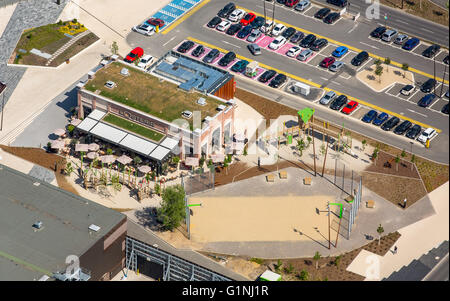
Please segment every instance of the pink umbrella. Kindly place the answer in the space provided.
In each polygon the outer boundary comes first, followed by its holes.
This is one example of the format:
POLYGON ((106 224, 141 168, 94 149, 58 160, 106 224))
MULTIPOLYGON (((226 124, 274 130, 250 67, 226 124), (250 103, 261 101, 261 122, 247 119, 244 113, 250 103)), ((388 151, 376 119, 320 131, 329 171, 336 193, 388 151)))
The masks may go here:
POLYGON ((75 151, 78 152, 88 152, 89 150, 88 144, 83 144, 79 143, 75 145, 75 151))
POLYGON ((83 120, 77 119, 73 119, 70 124, 74 126, 78 126, 82 121, 83 120))
POLYGON ((138 168, 140 172, 147 174, 147 173, 151 172, 152 169, 148 166, 144 165, 142 166, 141 166, 138 168))
POLYGON ((185 165, 194 167, 199 165, 199 158, 193 157, 187 157, 185 160, 185 165))
POLYGON ((98 157, 99 157, 98 153, 94 152, 90 152, 87 154, 87 158, 91 159, 92 160, 98 157))
POLYGON ((99 160, 103 162, 104 163, 108 163, 106 164, 112 163, 116 160, 115 159, 113 155, 107 155, 99 157, 99 160))
POLYGON ((225 156, 224 154, 215 154, 211 155, 212 162, 215 163, 219 163, 224 162, 225 156))
POLYGON ((56 149, 63 149, 65 146, 65 144, 63 140, 55 140, 51 142, 51 148, 56 149))
POLYGON ((94 143, 92 143, 88 145, 88 149, 91 151, 96 151, 100 149, 98 148, 100 148, 98 144, 94 143))
POLYGON ((63 129, 59 128, 60 129, 57 129, 52 133, 58 136, 61 136, 65 134, 67 132, 63 129))
POLYGON ((119 161, 118 162, 124 165, 125 165, 129 164, 132 160, 131 158, 125 155, 123 155, 115 160, 119 161))

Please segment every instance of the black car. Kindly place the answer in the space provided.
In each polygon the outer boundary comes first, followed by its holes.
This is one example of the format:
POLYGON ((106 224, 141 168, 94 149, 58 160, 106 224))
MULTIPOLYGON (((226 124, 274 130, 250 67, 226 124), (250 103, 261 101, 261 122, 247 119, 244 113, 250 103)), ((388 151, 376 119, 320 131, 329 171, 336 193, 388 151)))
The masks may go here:
POLYGON ((348 99, 346 95, 341 95, 338 97, 331 103, 330 108, 334 110, 340 110, 343 106, 347 104, 347 99, 348 99))
POLYGON ((181 53, 185 53, 191 49, 194 45, 194 42, 190 41, 186 41, 184 42, 178 47, 177 51, 181 53))
POLYGON ((420 125, 415 124, 407 131, 406 136, 407 137, 411 139, 416 139, 416 138, 420 133, 422 129, 420 125))
POLYGON ((445 104, 441 110, 441 112, 445 114, 449 114, 449 104, 447 104, 449 103, 445 104))
POLYGON ((297 43, 302 39, 304 38, 304 33, 299 31, 298 31, 291 37, 290 42, 293 43, 297 43))
POLYGON ((309 48, 315 41, 316 40, 316 36, 312 34, 309 34, 301 41, 299 45, 304 48, 309 48))
POLYGON ((366 51, 362 51, 356 56, 352 59, 351 64, 355 66, 359 66, 369 58, 369 54, 366 51))
POLYGON ((382 26, 380 26, 378 27, 370 33, 370 36, 374 38, 381 38, 381 37, 386 30, 386 27, 382 26))
POLYGON ((218 16, 222 18, 227 18, 236 8, 235 4, 231 2, 230 2, 222 9, 218 12, 218 16))
POLYGON ((397 117, 393 116, 381 126, 381 130, 382 129, 386 131, 389 131, 397 125, 400 121, 401 120, 397 117))
POLYGON ((277 2, 281 4, 285 4, 286 0, 277 0, 277 2))
POLYGON ((328 8, 323 8, 321 9, 314 14, 314 17, 319 19, 323 19, 326 15, 330 13, 331 10, 328 8))
POLYGON ((327 0, 327 4, 328 3, 341 7, 343 7, 347 6, 347 0, 327 0))
POLYGON ((421 89, 422 92, 427 93, 431 92, 431 90, 435 87, 436 83, 436 80, 432 79, 428 79, 425 83, 422 84, 421 89))
POLYGON ((264 72, 258 79, 260 82, 265 83, 269 81, 271 79, 276 75, 276 71, 272 70, 268 70, 264 72))
POLYGON ((213 49, 203 58, 203 62, 207 63, 211 63, 214 59, 218 57, 220 53, 217 49, 213 49))
POLYGON ((248 36, 252 31, 253 30, 251 26, 249 25, 248 25, 244 27, 238 32, 237 37, 242 39, 248 36))
POLYGON ((270 87, 277 88, 279 87, 286 82, 287 78, 287 76, 283 74, 278 74, 269 84, 270 87))
POLYGON ((321 39, 317 39, 310 47, 311 50, 316 51, 320 50, 328 44, 328 41, 326 39, 322 38, 321 39))
POLYGON ((198 45, 192 52, 191 54, 196 57, 198 57, 204 53, 205 51, 205 50, 204 46, 200 45, 198 45))
POLYGON ((340 18, 340 14, 335 12, 329 14, 323 19, 324 23, 328 24, 332 24, 337 20, 340 18))
POLYGON ((258 29, 265 24, 265 20, 264 17, 258 16, 250 23, 250 24, 253 29, 258 29))
POLYGON ((400 135, 402 135, 408 130, 412 127, 412 123, 410 121, 406 120, 404 121, 394 129, 394 133, 400 135))
POLYGON ((449 55, 447 55, 443 60, 444 63, 448 65, 449 65, 449 55))
POLYGON ((235 23, 237 24, 233 24, 227 29, 226 34, 230 35, 234 35, 240 30, 241 30, 243 25, 239 23, 235 23))
POLYGON ((229 65, 236 57, 236 54, 233 52, 229 52, 221 58, 218 63, 221 66, 225 66, 229 65))
POLYGON ((222 20, 220 17, 216 16, 207 23, 207 27, 211 28, 215 28, 222 20))
POLYGON ((422 55, 428 58, 432 58, 440 49, 440 46, 435 44, 428 47, 428 48, 423 51, 422 55))
POLYGON ((288 40, 296 33, 296 29, 292 27, 290 27, 286 29, 282 34, 282 36, 286 38, 288 40))

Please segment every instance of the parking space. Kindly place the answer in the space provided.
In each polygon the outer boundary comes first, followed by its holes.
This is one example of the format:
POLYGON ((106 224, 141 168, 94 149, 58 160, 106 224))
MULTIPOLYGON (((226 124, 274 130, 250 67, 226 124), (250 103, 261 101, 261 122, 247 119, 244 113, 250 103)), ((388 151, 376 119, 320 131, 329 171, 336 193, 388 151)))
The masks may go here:
MULTIPOLYGON (((404 84, 396 83, 393 86, 385 91, 386 94, 396 97, 400 95, 405 96, 403 97, 408 97, 401 94, 400 94, 400 90, 404 87, 404 84)), ((405 99, 406 101, 406 98, 405 99)))
POLYGON ((365 114, 371 110, 371 109, 364 106, 359 106, 359 109, 357 111, 356 110, 352 116, 353 117, 360 120, 365 114))
POLYGON ((424 50, 428 48, 429 46, 429 45, 422 42, 420 44, 411 51, 410 52, 417 54, 421 56, 424 50))
POLYGON ((436 101, 430 106, 430 109, 438 112, 442 112, 441 111, 444 106, 445 105, 449 103, 448 99, 443 99, 441 98, 436 101))
POLYGON ((417 92, 412 95, 408 100, 409 101, 416 104, 420 101, 420 99, 426 95, 426 93, 421 92, 423 91, 417 90, 417 92))
POLYGON ((444 58, 450 54, 446 51, 444 50, 440 50, 442 51, 436 55, 436 62, 443 62, 444 58))

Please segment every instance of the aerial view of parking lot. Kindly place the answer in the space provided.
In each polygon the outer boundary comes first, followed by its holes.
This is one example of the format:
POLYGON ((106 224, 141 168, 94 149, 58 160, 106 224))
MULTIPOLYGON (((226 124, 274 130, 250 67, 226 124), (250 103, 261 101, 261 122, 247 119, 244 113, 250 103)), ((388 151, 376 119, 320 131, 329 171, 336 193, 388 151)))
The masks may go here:
MULTIPOLYGON (((130 6, 119 0, 0 0, 0 281, 189 281, 173 287, 171 295, 213 298, 242 296, 252 297, 277 296, 269 281, 281 281, 294 292, 292 284, 313 281, 449 281, 449 8, 446 0, 135 0, 130 6), (223 286, 217 281, 235 281, 235 285, 223 286), (208 281, 202 288, 192 281, 208 281)), ((152 289, 167 288, 154 282, 152 289)))

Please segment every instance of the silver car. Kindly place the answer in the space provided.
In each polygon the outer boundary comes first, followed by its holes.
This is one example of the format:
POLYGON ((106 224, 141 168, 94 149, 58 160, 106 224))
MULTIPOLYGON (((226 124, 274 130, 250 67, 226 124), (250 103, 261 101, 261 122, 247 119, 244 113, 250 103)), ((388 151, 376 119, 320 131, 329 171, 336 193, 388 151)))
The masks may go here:
POLYGON ((311 5, 311 2, 308 0, 303 0, 301 1, 296 5, 294 9, 298 11, 303 11, 311 5))
POLYGON ((409 37, 407 35, 403 34, 399 34, 394 41, 395 44, 402 45, 409 37))
POLYGON ((309 49, 306 49, 302 51, 297 57, 298 60, 303 61, 307 60, 308 58, 312 56, 313 52, 313 51, 309 49))
POLYGON ((336 93, 332 91, 329 91, 321 98, 319 102, 323 105, 327 105, 336 97, 336 93))
POLYGON ((340 61, 335 61, 331 66, 330 64, 329 70, 333 72, 337 72, 338 71, 344 66, 344 62, 340 61))
POLYGON ((256 41, 260 36, 261 38, 262 32, 260 30, 256 29, 252 30, 251 34, 247 37, 247 41, 252 43, 256 41))
POLYGON ((252 54, 256 56, 261 54, 261 50, 259 46, 260 45, 258 45, 254 43, 252 44, 251 44, 247 46, 249 50, 252 54))

